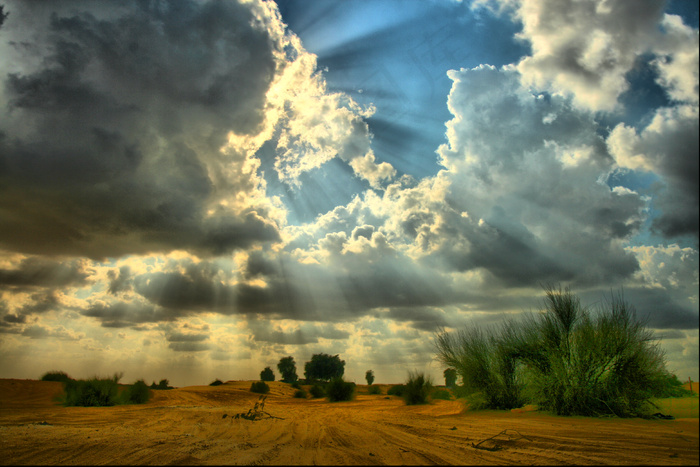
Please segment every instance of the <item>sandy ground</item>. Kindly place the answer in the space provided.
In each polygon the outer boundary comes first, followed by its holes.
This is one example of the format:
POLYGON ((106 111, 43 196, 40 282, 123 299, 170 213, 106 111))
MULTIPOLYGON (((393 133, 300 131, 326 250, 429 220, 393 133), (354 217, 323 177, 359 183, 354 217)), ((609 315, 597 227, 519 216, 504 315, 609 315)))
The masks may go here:
POLYGON ((56 404, 52 399, 63 391, 60 383, 25 380, 0 379, 0 464, 62 464, 342 464, 614 464, 699 465, 698 419, 657 420, 568 417, 558 417, 532 411, 494 412, 467 412, 460 401, 438 401, 422 406, 407 406, 397 397, 363 394, 367 388, 359 385, 359 394, 353 402, 330 403, 325 400, 293 399, 294 389, 274 381, 264 407, 265 418, 253 421, 234 417, 252 408, 260 396, 249 392, 251 382, 229 382, 218 387, 198 386, 155 392, 148 404, 99 408, 65 407, 56 404))

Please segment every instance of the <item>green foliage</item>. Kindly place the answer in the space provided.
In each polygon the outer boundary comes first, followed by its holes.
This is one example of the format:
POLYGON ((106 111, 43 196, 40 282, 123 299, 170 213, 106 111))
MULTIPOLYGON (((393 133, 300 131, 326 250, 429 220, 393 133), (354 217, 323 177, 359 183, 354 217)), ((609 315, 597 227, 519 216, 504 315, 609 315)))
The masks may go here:
POLYGON ((375 379, 373 370, 367 370, 365 377, 368 384, 370 386, 373 384, 374 380, 375 379))
POLYGON ((41 378, 42 381, 53 381, 60 382, 64 383, 73 379, 64 372, 62 371, 51 371, 44 374, 41 378))
POLYGON ((294 398, 307 398, 307 393, 306 391, 302 389, 298 389, 294 394, 294 398))
POLYGON ((215 380, 208 385, 210 386, 216 386, 224 384, 221 380, 217 379, 215 380))
POLYGON ((150 398, 150 392, 148 387, 143 380, 138 380, 132 385, 127 388, 124 393, 122 399, 126 404, 142 404, 147 402, 150 398))
POLYGON ((407 406, 410 405, 424 404, 428 403, 428 398, 432 390, 432 382, 430 376, 426 377, 423 373, 419 373, 409 372, 409 376, 402 395, 407 406))
POLYGON ((262 394, 267 394, 269 391, 269 386, 263 381, 259 381, 257 382, 253 382, 250 389, 251 392, 262 394))
POLYGON ((449 400, 451 399, 451 395, 449 391, 444 389, 434 389, 430 395, 431 398, 435 400, 439 399, 440 400, 449 400))
POLYGON ((152 389, 162 390, 175 389, 171 386, 169 386, 169 380, 167 379, 162 379, 157 385, 154 381, 150 387, 152 389))
POLYGON ((337 354, 333 356, 323 353, 319 354, 314 354, 309 362, 306 362, 305 367, 305 376, 307 380, 312 380, 329 381, 338 378, 343 378, 345 361, 341 360, 337 354))
POLYGON ((665 367, 664 355, 650 331, 637 319, 633 308, 623 300, 621 294, 600 306, 595 314, 581 306, 579 299, 569 291, 546 286, 544 306, 538 315, 527 315, 522 322, 507 321, 499 328, 484 333, 480 328, 465 329, 454 336, 441 331, 436 338, 438 357, 444 364, 456 368, 463 381, 471 405, 494 409, 508 409, 531 403, 560 415, 597 415, 642 416, 651 408, 650 397, 669 387, 669 377, 665 367))
POLYGON ((112 406, 119 403, 118 392, 118 382, 121 377, 121 374, 116 374, 111 378, 102 378, 95 377, 88 380, 69 380, 64 383, 65 396, 64 401, 64 406, 78 406, 91 407, 112 406))
POLYGON ((401 384, 397 385, 394 385, 390 387, 387 391, 387 395, 392 395, 400 397, 402 397, 404 393, 405 389, 405 385, 401 384))
POLYGON ((317 384, 314 384, 310 389, 310 393, 313 399, 314 398, 318 398, 325 397, 326 393, 324 389, 321 385, 317 384))
POLYGON ((457 377, 457 371, 453 368, 448 368, 444 370, 443 374, 445 379, 445 383, 446 387, 451 388, 455 386, 456 385, 457 377))
POLYGON ((277 367, 280 373, 283 382, 288 383, 292 383, 297 381, 298 377, 296 371, 296 365, 293 356, 289 356, 283 358, 278 362, 277 367))
POLYGON ((348 401, 354 398, 356 384, 352 382, 345 382, 342 377, 337 377, 332 379, 326 388, 326 393, 329 401, 331 402, 348 401))
POLYGON ((378 386, 374 385, 370 385, 368 389, 368 393, 371 395, 377 395, 381 394, 381 388, 378 386))
POLYGON ((694 392, 683 387, 683 382, 679 380, 675 374, 667 373, 659 376, 659 383, 655 393, 652 396, 656 398, 677 398, 698 396, 694 392))
POLYGON ((275 376, 273 371, 270 367, 266 367, 265 369, 261 371, 260 375, 260 379, 263 381, 275 381, 275 376))
POLYGON ((297 389, 301 389, 301 385, 300 385, 299 381, 296 381, 291 384, 291 387, 297 389))

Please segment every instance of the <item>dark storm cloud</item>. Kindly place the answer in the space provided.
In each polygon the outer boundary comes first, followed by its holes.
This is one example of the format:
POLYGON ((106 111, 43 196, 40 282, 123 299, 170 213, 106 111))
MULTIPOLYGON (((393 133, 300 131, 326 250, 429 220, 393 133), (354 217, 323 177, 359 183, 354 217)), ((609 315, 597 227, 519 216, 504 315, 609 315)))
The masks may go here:
POLYGON ((21 289, 36 287, 62 287, 81 286, 86 284, 87 280, 93 273, 82 260, 73 260, 61 261, 37 257, 29 257, 24 259, 13 269, 0 269, 0 289, 6 288, 21 289))
POLYGON ((425 331, 435 331, 440 327, 444 327, 448 325, 443 312, 434 309, 423 307, 404 307, 402 308, 392 308, 389 310, 388 317, 397 322, 408 322, 414 329, 425 331))
POLYGON ((108 291, 113 295, 118 293, 118 292, 130 290, 131 288, 131 274, 129 266, 122 266, 117 273, 116 270, 109 270, 107 275, 110 280, 108 291))
MULTIPOLYGON (((6 67, 0 65, 0 79, 5 89, 0 102, 0 246, 17 251, 78 254, 97 258, 156 250, 189 249, 216 254, 255 243, 280 239, 275 224, 267 220, 265 210, 223 211, 209 217, 207 203, 220 181, 210 179, 209 165, 216 159, 229 131, 241 134, 256 134, 262 121, 266 93, 277 67, 273 53, 277 46, 248 6, 232 2, 180 2, 151 4, 144 2, 99 3, 19 2, 12 5, 14 19, 34 21, 3 27, 4 36, 16 47, 6 67)), ((227 181, 246 190, 246 177, 227 181)))
POLYGON ((155 323, 165 321, 173 321, 184 314, 166 310, 160 309, 150 304, 144 304, 136 302, 123 302, 121 301, 107 304, 103 303, 93 304, 81 312, 82 315, 98 319, 103 327, 120 328, 133 326, 145 323, 155 323))
POLYGON ((259 342, 265 342, 284 345, 298 345, 315 344, 319 342, 319 338, 334 340, 343 340, 350 337, 350 333, 339 329, 330 324, 322 325, 317 325, 309 323, 304 323, 298 328, 291 331, 273 330, 269 322, 250 322, 249 326, 253 332, 254 339, 259 342))
POLYGON ((677 303, 668 291, 663 289, 631 288, 624 288, 624 298, 633 305, 639 318, 647 322, 648 327, 656 329, 677 329, 687 330, 698 329, 699 325, 698 311, 677 303))
POLYGON ((182 352, 196 352, 209 350, 210 346, 211 345, 199 342, 172 342, 167 346, 172 350, 182 352))

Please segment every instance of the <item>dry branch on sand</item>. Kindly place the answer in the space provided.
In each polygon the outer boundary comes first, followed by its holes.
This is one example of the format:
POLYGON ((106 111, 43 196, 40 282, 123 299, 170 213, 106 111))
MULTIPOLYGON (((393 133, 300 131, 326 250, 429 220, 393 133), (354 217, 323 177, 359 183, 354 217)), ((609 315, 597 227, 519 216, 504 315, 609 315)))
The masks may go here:
POLYGON ((520 439, 525 439, 529 441, 533 441, 516 430, 504 429, 504 430, 493 436, 485 439, 475 444, 471 442, 471 446, 474 448, 490 451, 497 451, 502 449, 501 443, 507 441, 511 442, 516 441, 520 439), (508 431, 515 432, 520 437, 513 437, 516 435, 509 434, 508 431), (502 435, 507 436, 507 439, 495 439, 502 435), (481 445, 484 443, 488 441, 493 441, 483 446, 481 445))
POLYGON ((284 418, 274 416, 269 413, 264 411, 265 401, 268 395, 264 395, 259 397, 253 408, 249 409, 248 412, 244 412, 236 414, 233 418, 237 419, 241 418, 253 421, 260 420, 265 418, 282 419, 284 418))

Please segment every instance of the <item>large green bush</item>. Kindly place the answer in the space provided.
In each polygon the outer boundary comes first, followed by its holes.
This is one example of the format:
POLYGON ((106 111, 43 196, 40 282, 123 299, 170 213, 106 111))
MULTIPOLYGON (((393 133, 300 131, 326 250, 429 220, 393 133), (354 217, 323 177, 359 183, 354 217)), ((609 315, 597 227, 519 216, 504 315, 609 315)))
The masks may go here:
POLYGON ((88 380, 69 380, 64 383, 65 396, 64 403, 65 406, 80 406, 91 407, 112 406, 120 403, 119 399, 118 382, 121 376, 116 374, 111 378, 101 378, 95 377, 88 380))
POLYGON ((150 398, 150 391, 146 383, 142 380, 137 380, 134 384, 130 386, 124 391, 123 398, 124 403, 131 404, 142 404, 147 402, 150 398))
POLYGON ((263 381, 259 381, 257 382, 253 382, 250 389, 251 392, 262 394, 266 394, 268 393, 270 389, 268 385, 263 381))
POLYGON ((581 306, 580 301, 568 288, 563 291, 547 285, 543 309, 539 315, 527 314, 522 322, 507 321, 500 327, 483 332, 478 328, 464 329, 455 336, 441 330, 436 339, 438 357, 445 365, 456 368, 474 406, 497 409, 515 408, 529 402, 560 415, 597 415, 644 416, 651 407, 650 399, 668 385, 668 373, 665 367, 664 355, 652 333, 636 316, 634 309, 624 301, 622 295, 614 296, 593 311, 581 306))
POLYGON ((348 401, 354 399, 356 385, 352 382, 345 382, 342 377, 336 377, 331 380, 326 387, 326 394, 330 402, 348 401))
POLYGON ((324 389, 321 385, 317 384, 314 384, 310 389, 310 393, 313 399, 314 398, 318 398, 325 397, 326 393, 324 389))
POLYGON ((426 377, 423 373, 418 373, 410 372, 409 376, 404 388, 402 396, 407 406, 410 405, 424 404, 428 403, 428 398, 432 390, 432 382, 429 376, 426 377))

